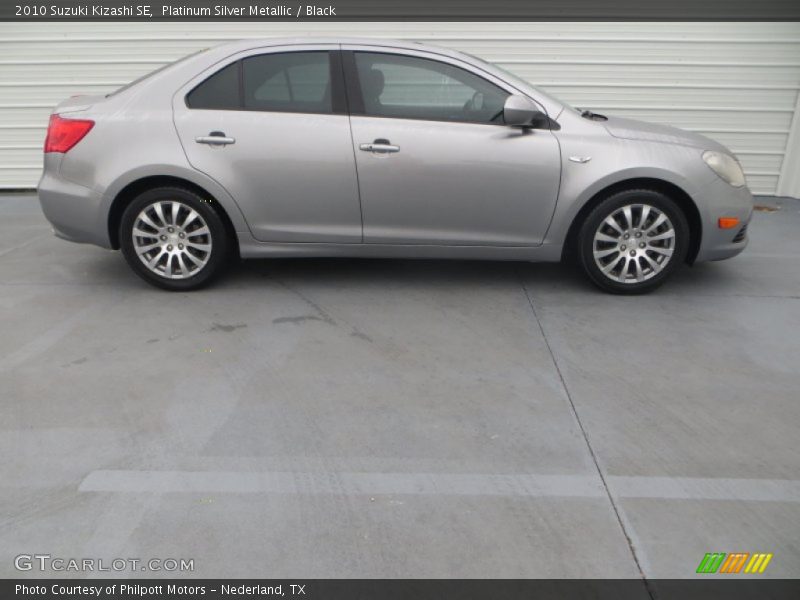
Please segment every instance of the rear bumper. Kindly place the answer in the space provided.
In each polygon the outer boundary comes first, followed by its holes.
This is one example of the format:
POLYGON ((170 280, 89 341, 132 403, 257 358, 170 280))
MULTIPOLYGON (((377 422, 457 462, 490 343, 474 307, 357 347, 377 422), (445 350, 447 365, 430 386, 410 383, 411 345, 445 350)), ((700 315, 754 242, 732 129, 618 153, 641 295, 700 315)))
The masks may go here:
POLYGON ((44 215, 51 224, 56 236, 73 242, 94 244, 106 248, 112 248, 108 233, 107 219, 103 213, 102 202, 102 194, 96 191, 63 179, 58 173, 60 155, 46 155, 44 172, 38 186, 38 196, 44 215))
POLYGON ((746 229, 742 235, 742 229, 747 226, 751 218, 753 209, 753 200, 751 192, 747 187, 735 188, 718 178, 707 187, 704 196, 698 204, 701 212, 702 226, 702 238, 696 261, 710 261, 727 259, 737 255, 745 249, 748 243, 746 229), (739 225, 730 229, 721 229, 718 224, 719 217, 735 217, 739 219, 739 225))

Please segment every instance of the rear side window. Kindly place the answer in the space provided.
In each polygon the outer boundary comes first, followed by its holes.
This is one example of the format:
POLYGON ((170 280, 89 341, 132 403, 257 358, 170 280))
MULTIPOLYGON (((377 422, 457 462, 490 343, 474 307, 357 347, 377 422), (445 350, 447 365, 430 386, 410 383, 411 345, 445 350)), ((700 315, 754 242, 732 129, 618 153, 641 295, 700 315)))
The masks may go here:
POLYGON ((207 79, 188 94, 186 100, 189 108, 200 109, 232 110, 241 108, 241 103, 239 99, 239 63, 237 62, 223 68, 207 79))
POLYGON ((324 113, 343 112, 343 106, 339 106, 339 111, 334 111, 331 84, 331 59, 328 51, 276 53, 249 57, 226 66, 193 89, 186 97, 187 107, 195 109, 241 110, 311 113, 324 113))
POLYGON ((324 113, 332 113, 330 57, 328 52, 293 52, 295 53, 268 54, 247 58, 243 60, 244 94, 244 109, 267 111, 324 113))

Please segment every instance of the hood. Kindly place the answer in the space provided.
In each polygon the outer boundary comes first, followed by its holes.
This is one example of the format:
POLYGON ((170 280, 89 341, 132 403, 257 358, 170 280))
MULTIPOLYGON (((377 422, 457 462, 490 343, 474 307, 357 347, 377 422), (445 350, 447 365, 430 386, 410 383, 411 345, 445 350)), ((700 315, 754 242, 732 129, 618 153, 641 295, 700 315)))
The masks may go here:
POLYGON ((730 154, 729 150, 717 142, 699 134, 683 130, 675 127, 624 118, 609 116, 604 125, 607 130, 612 136, 622 139, 647 141, 681 145, 706 150, 717 150, 730 154))

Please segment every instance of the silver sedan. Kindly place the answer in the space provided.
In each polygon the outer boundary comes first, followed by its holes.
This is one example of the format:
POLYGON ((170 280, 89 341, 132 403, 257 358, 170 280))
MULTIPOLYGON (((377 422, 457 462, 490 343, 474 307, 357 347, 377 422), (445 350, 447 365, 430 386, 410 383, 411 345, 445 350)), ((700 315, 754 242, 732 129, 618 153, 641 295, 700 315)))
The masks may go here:
POLYGON ((76 96, 61 103, 52 111, 38 198, 58 237, 121 250, 132 269, 146 281, 169 290, 189 290, 207 283, 224 269, 227 257, 338 256, 557 261, 572 257, 599 288, 616 293, 643 293, 660 285, 681 263, 729 258, 744 250, 753 203, 739 163, 729 150, 708 138, 682 130, 575 109, 492 64, 463 53, 418 44, 354 39, 240 41, 190 55, 106 96, 76 96))

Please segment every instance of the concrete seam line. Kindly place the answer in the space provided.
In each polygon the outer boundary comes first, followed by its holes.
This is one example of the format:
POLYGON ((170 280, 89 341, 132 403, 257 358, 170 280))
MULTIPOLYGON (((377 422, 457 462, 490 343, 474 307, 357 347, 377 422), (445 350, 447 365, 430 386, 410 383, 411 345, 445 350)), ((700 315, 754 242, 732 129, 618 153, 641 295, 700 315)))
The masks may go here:
MULTIPOLYGON (((594 499, 606 499, 607 492, 597 475, 563 474, 511 473, 391 472, 385 471, 243 471, 221 470, 114 470, 100 469, 89 472, 79 484, 78 492, 121 493, 190 493, 207 492, 239 494, 328 495, 410 495, 520 497, 594 499)), ((785 480, 630 476, 607 476, 607 482, 617 498, 711 501, 800 503, 800 480, 785 480)))
POLYGON ((606 494, 597 478, 582 475, 449 473, 360 472, 232 471, 195 471, 173 470, 156 471, 114 470, 97 470, 89 473, 79 485, 78 492, 145 493, 192 493, 209 492, 243 494, 326 495, 411 495, 415 496, 436 495, 512 497, 551 497, 585 499, 602 499, 606 494))
POLYGON ((555 354, 552 348, 522 275, 518 271, 518 276, 522 290, 526 298, 532 314, 537 324, 559 378, 574 417, 580 430, 605 491, 620 528, 626 540, 633 559, 643 581, 649 596, 654 600, 656 597, 647 579, 630 535, 626 528, 618 507, 612 495, 597 456, 592 446, 586 429, 580 417, 555 354))
POLYGON ((97 301, 78 310, 68 317, 49 327, 42 333, 11 353, 0 358, 0 373, 6 373, 18 367, 27 361, 37 357, 48 351, 65 337, 84 319, 91 314, 97 311, 99 307, 105 305, 104 301, 97 301))

